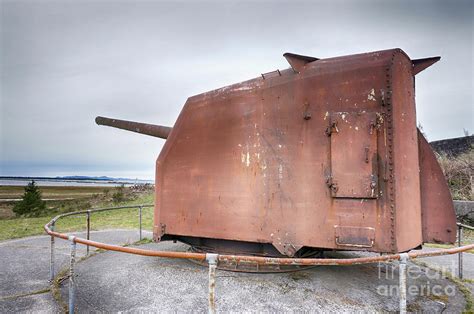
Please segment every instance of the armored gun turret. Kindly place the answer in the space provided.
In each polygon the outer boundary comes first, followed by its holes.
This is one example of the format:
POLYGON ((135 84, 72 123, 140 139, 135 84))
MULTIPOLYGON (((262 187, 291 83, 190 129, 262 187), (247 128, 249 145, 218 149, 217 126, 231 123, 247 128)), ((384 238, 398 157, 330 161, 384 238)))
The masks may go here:
POLYGON ((274 256, 306 256, 310 251, 327 250, 364 250, 374 252, 404 252, 418 247, 425 242, 454 243, 456 235, 455 214, 449 190, 442 172, 430 147, 416 126, 414 78, 416 74, 437 61, 439 57, 411 60, 400 48, 382 51, 325 59, 285 53, 291 68, 264 74, 254 79, 190 97, 187 101, 173 128, 100 118, 97 123, 167 139, 156 163, 156 188, 154 226, 154 241, 177 240, 190 244, 197 251, 274 256))

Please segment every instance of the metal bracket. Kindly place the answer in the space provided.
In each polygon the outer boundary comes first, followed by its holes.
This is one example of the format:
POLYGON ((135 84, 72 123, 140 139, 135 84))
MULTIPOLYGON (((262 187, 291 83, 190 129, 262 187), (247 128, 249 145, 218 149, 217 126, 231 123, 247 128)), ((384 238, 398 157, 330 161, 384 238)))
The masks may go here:
POLYGON ((209 265, 217 265, 218 259, 218 254, 212 253, 207 253, 206 256, 206 261, 207 261, 209 265))
POLYGON ((335 195, 337 192, 339 188, 337 182, 333 181, 333 177, 331 176, 329 176, 326 181, 327 186, 329 187, 333 195, 335 195))
POLYGON ((161 232, 161 236, 165 234, 166 228, 166 224, 162 224, 160 223, 161 232))
POLYGON ((311 117, 311 112, 309 110, 309 106, 310 106, 309 102, 305 102, 303 106, 304 106, 304 111, 303 116, 304 120, 310 120, 312 116, 311 117))
MULTIPOLYGON (((265 80, 268 75, 269 78, 271 73, 272 74, 277 73, 279 77, 280 75, 281 77, 281 73, 279 69, 276 69, 278 70, 268 72, 266 73, 261 74, 262 78, 265 80)), ((273 76, 275 76, 274 74, 273 76)))
POLYGON ((338 127, 337 126, 337 122, 333 122, 327 127, 325 132, 327 136, 331 136, 332 133, 338 133, 339 131, 338 127))
POLYGON ((378 181, 378 177, 375 175, 371 175, 370 190, 371 188, 371 197, 376 198, 377 198, 376 191, 378 181))
POLYGON ((339 242, 339 236, 336 236, 335 239, 336 245, 341 246, 353 247, 362 248, 372 248, 374 244, 374 240, 371 240, 370 244, 367 245, 363 244, 357 244, 343 243, 339 242))
POLYGON ((370 123, 369 135, 370 134, 371 136, 374 132, 374 130, 376 131, 380 130, 381 126, 383 125, 384 119, 382 114, 378 112, 377 111, 375 120, 370 123))

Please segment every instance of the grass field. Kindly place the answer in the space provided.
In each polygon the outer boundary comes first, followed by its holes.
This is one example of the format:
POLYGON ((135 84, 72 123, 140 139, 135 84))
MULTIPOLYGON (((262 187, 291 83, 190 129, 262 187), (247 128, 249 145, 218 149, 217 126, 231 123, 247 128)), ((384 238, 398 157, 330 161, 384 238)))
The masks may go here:
MULTIPOLYGON (((48 186, 44 187, 39 187, 42 193, 42 197, 46 202, 48 208, 54 212, 61 212, 81 209, 81 207, 87 207, 94 206, 94 203, 99 202, 107 197, 114 192, 115 187, 79 187, 69 186, 57 187, 48 186)), ((15 216, 12 210, 13 206, 17 200, 21 199, 24 192, 24 187, 20 186, 0 186, 0 219, 9 218, 14 218, 15 216)))
MULTIPOLYGON (((40 188, 42 193, 43 199, 56 200, 61 200, 73 198, 75 199, 79 198, 88 197, 104 193, 108 193, 115 188, 113 187, 99 187, 91 186, 93 187, 59 186, 61 187, 53 186, 41 186, 40 188)), ((20 199, 24 192, 24 186, 0 186, 0 201, 10 199, 20 199)))
MULTIPOLYGON (((92 208, 146 204, 153 204, 154 199, 154 195, 153 191, 149 191, 137 193, 127 192, 127 200, 117 203, 113 203, 110 196, 115 188, 79 187, 41 187, 43 194, 43 198, 48 199, 47 195, 55 196, 54 200, 47 201, 47 205, 49 209, 49 213, 41 217, 28 218, 20 217, 15 217, 10 213, 8 218, 0 219, 0 241, 10 239, 36 235, 44 234, 43 226, 54 216, 62 212, 81 210, 92 208), (65 195, 74 199, 64 200, 65 195)), ((92 214, 91 219, 91 226, 92 230, 112 228, 138 228, 138 208, 136 209, 123 209, 92 214)), ((86 224, 85 215, 62 218, 56 225, 56 231, 78 231, 85 230, 86 224)), ((144 208, 142 212, 142 220, 144 229, 152 230, 153 208, 144 208)), ((0 195, 13 195, 18 192, 17 187, 13 188, 1 186, 0 189, 0 195)), ((3 203, 4 211, 11 211, 12 204, 3 203)), ((24 188, 20 187, 21 193, 24 188)))

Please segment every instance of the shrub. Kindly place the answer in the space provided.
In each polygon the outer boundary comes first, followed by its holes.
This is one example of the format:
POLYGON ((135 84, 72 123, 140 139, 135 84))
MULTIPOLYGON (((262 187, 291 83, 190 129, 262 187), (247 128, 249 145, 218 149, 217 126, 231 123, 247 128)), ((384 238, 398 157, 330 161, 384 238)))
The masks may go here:
POLYGON ((38 216, 42 214, 46 209, 46 205, 42 198, 41 192, 35 182, 31 181, 26 187, 23 195, 22 200, 16 203, 13 208, 13 212, 18 216, 22 215, 27 216, 38 216))
POLYGON ((453 199, 462 200, 474 200, 474 150, 471 149, 469 152, 453 157, 444 155, 438 156, 438 161, 444 173, 450 189, 453 199))
POLYGON ((123 183, 122 185, 118 186, 112 196, 112 199, 114 203, 119 203, 125 200, 125 187, 123 183))

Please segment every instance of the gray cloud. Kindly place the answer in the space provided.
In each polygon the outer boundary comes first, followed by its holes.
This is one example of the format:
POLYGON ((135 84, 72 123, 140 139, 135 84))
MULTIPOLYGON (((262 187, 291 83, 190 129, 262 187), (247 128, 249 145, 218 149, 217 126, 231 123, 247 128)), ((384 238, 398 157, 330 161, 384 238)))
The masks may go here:
POLYGON ((418 119, 431 140, 463 135, 463 127, 474 133, 473 104, 473 4, 469 1, 410 1, 240 2, 79 1, 1 1, 1 48, 0 175, 113 174, 153 178, 154 162, 162 146, 161 140, 96 126, 93 119, 97 114, 172 126, 187 97, 209 90, 257 76, 261 73, 288 66, 281 53, 288 51, 320 57, 327 57, 399 47, 403 49, 413 58, 441 55, 442 61, 417 76, 417 105, 418 119))

